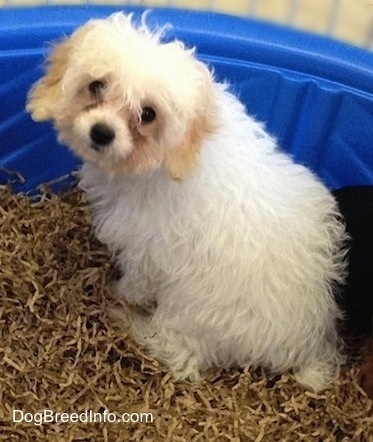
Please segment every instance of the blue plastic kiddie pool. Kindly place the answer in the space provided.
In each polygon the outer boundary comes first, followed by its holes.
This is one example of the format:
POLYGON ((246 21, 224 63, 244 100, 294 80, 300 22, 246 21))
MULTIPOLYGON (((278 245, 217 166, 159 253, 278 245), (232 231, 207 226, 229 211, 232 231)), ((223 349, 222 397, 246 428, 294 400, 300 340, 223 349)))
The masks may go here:
MULTIPOLYGON (((218 79, 229 81, 234 92, 239 95, 250 113, 266 123, 268 130, 278 138, 283 148, 294 156, 295 160, 308 166, 332 189, 355 185, 373 185, 373 53, 325 38, 247 19, 211 13, 156 8, 148 17, 148 22, 152 27, 170 22, 173 26, 166 37, 182 39, 187 45, 197 47, 198 56, 212 66, 218 79)), ((79 161, 69 150, 58 144, 51 124, 35 124, 25 110, 26 94, 30 87, 42 74, 43 59, 49 50, 48 43, 67 35, 90 18, 104 17, 118 10, 114 7, 90 7, 48 7, 4 10, 0 12, 0 184, 12 181, 14 191, 29 192, 41 184, 62 176, 77 168, 79 161)), ((135 20, 139 18, 144 9, 131 7, 122 9, 135 12, 135 20)))

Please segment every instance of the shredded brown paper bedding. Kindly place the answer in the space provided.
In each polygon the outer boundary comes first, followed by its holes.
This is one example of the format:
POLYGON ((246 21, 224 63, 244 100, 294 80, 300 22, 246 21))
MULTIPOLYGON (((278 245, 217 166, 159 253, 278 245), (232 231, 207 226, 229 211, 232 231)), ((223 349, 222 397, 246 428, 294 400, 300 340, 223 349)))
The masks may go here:
POLYGON ((261 370, 210 371, 198 385, 175 382, 166 371, 131 340, 113 321, 109 311, 116 305, 111 293, 111 281, 115 274, 109 253, 94 237, 90 224, 89 211, 80 192, 73 190, 59 196, 44 192, 40 200, 35 202, 23 196, 14 196, 7 187, 0 187, 0 441, 90 441, 171 441, 257 441, 273 442, 326 441, 373 441, 372 403, 358 386, 358 369, 352 364, 345 367, 340 378, 324 394, 312 394, 297 385, 290 374, 272 377, 261 370), (45 409, 54 413, 52 422, 38 421, 45 409), (113 422, 103 421, 108 414, 119 417, 113 422), (147 420, 141 420, 146 412, 147 420))

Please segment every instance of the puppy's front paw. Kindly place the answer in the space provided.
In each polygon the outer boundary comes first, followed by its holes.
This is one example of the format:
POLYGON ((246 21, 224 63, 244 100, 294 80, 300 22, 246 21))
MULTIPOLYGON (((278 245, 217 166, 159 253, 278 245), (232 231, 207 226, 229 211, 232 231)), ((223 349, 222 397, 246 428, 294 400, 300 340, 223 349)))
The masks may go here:
POLYGON ((130 305, 134 307, 139 308, 146 313, 153 313, 157 305, 154 296, 149 295, 144 288, 136 285, 133 281, 129 280, 126 276, 122 276, 119 280, 113 283, 114 291, 116 295, 119 299, 123 299, 130 305))

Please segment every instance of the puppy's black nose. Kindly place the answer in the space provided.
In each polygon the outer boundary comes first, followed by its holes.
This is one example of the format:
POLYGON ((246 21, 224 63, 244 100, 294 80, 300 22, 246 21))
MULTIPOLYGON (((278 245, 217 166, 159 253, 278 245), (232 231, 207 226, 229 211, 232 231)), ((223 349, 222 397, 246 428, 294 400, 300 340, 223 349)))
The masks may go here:
POLYGON ((96 123, 91 127, 90 134, 91 140, 97 145, 102 146, 106 146, 112 142, 115 137, 115 133, 113 129, 109 126, 103 123, 96 123))

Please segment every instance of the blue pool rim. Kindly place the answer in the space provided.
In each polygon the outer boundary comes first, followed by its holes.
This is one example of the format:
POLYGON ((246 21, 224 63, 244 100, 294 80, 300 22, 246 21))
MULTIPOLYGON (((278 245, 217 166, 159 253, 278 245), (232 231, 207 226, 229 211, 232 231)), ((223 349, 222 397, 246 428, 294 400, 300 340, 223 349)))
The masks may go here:
MULTIPOLYGON (((180 38, 189 46, 196 46, 198 56, 213 68, 217 79, 230 82, 232 91, 238 95, 252 115, 265 123, 269 131, 277 137, 282 148, 293 156, 295 160, 308 166, 332 189, 355 185, 373 185, 373 53, 327 38, 253 20, 209 12, 166 9, 154 9, 147 19, 151 28, 171 22, 172 27, 167 34, 166 39, 180 38)), ((116 11, 134 12, 136 22, 145 9, 137 7, 75 6, 51 6, 23 9, 11 9, 0 11, 0 53, 1 71, 0 94, 0 184, 12 181, 15 193, 33 191, 39 185, 65 175, 79 167, 79 161, 66 147, 58 145, 51 123, 34 123, 24 109, 28 89, 42 74, 43 59, 50 49, 49 42, 60 39, 91 18, 105 17, 116 11)))

